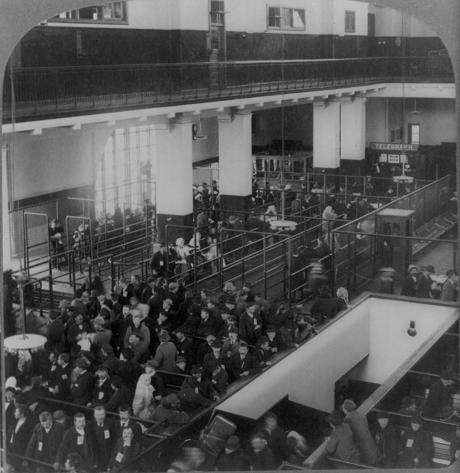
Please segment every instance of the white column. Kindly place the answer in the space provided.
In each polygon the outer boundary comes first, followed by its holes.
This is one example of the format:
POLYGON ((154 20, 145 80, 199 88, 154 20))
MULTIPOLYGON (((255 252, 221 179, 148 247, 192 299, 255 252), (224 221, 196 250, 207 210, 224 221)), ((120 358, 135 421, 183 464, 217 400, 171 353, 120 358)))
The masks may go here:
POLYGON ((157 192, 156 201, 158 214, 182 216, 193 214, 193 192, 192 141, 192 122, 187 119, 178 119, 171 122, 167 121, 154 125, 155 147, 156 151, 155 155, 156 163, 157 192))
POLYGON ((251 119, 252 115, 250 112, 240 111, 234 114, 229 114, 218 116, 219 130, 219 189, 221 195, 246 197, 252 194, 252 142, 251 119))
POLYGON ((365 156, 366 128, 366 98, 358 96, 354 98, 346 98, 341 101, 341 159, 348 160, 363 160, 365 156))
POLYGON ((313 166, 316 168, 329 168, 334 169, 340 167, 340 103, 337 101, 322 101, 313 103, 313 166))
POLYGON ((8 209, 9 198, 8 185, 7 149, 7 148, 2 145, 1 152, 1 158, 2 164, 1 172, 2 180, 2 230, 3 238, 2 236, 3 244, 3 270, 12 269, 11 252, 11 234, 10 219, 8 209))

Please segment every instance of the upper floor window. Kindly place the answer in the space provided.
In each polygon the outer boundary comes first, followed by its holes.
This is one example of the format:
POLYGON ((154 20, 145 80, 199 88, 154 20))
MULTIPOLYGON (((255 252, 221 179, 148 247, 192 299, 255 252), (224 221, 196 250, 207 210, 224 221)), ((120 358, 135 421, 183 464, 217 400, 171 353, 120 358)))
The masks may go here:
POLYGON ((355 11, 345 11, 345 33, 355 33, 356 31, 356 16, 355 11))
POLYGON ((290 8, 278 7, 268 7, 268 13, 267 24, 269 29, 278 29, 287 30, 291 29, 300 30, 305 30, 305 10, 303 9, 290 8))
POLYGON ((210 10, 211 22, 211 26, 224 26, 225 22, 225 6, 223 0, 211 0, 210 10))
POLYGON ((86 7, 76 10, 72 10, 61 13, 50 20, 53 21, 65 21, 94 22, 103 23, 105 22, 110 23, 127 22, 126 5, 126 1, 116 1, 97 6, 86 7))

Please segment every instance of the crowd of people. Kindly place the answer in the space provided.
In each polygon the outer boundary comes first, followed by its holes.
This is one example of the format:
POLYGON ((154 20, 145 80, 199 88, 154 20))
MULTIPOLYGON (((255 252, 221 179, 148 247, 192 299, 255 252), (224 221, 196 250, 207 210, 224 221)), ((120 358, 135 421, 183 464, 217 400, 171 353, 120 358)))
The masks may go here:
POLYGON ((186 291, 181 281, 168 283, 166 277, 157 274, 144 282, 135 274, 128 280, 121 279, 112 292, 106 293, 98 283, 93 290, 89 281, 83 290, 78 288, 72 300, 62 299, 58 311, 51 313, 51 322, 40 332, 47 337, 46 349, 37 353, 22 351, 7 354, 6 363, 9 382, 5 395, 7 399, 7 432, 9 463, 21 471, 23 456, 62 468, 68 460, 89 471, 116 471, 137 455, 141 447, 140 432, 153 423, 175 426, 186 424, 195 412, 210 406, 225 395, 230 384, 253 375, 272 363, 273 357, 287 349, 294 348, 314 334, 317 325, 329 319, 346 306, 345 296, 335 298, 319 287, 317 299, 310 314, 302 313, 302 306, 289 308, 283 304, 270 302, 253 291, 250 283, 244 283, 238 291, 232 283, 226 283, 223 292, 216 297, 207 295, 203 290, 197 294, 186 291), (127 419, 132 432, 125 436, 122 419, 127 419), (168 388, 172 376, 179 385, 176 390, 168 388), (119 413, 119 419, 108 418, 107 413, 119 413))

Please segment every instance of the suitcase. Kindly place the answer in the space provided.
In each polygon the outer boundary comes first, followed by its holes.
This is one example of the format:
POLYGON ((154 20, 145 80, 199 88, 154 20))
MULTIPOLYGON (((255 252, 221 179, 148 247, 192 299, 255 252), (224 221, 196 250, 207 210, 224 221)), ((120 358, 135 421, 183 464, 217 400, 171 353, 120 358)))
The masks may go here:
POLYGON ((206 429, 202 441, 202 448, 206 453, 212 457, 217 457, 222 451, 228 438, 236 432, 237 428, 236 424, 235 424, 221 415, 216 415, 206 429))

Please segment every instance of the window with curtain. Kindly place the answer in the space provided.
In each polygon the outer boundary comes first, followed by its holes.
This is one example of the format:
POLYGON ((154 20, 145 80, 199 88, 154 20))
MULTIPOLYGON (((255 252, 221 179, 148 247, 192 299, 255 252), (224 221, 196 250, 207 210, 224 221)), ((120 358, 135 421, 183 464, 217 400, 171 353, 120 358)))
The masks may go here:
POLYGON ((268 7, 267 27, 270 29, 291 30, 305 30, 305 10, 303 9, 290 8, 278 7, 268 7))
POLYGON ((96 180, 96 211, 98 216, 110 216, 114 214, 116 208, 123 210, 129 209, 133 212, 142 211, 146 199, 150 199, 151 203, 155 205, 154 169, 152 169, 152 163, 154 163, 153 134, 152 128, 148 126, 141 126, 116 130, 109 139, 105 147, 103 155, 97 167, 96 180))
POLYGON ((345 33, 355 33, 356 31, 356 16, 355 11, 345 11, 345 33))

